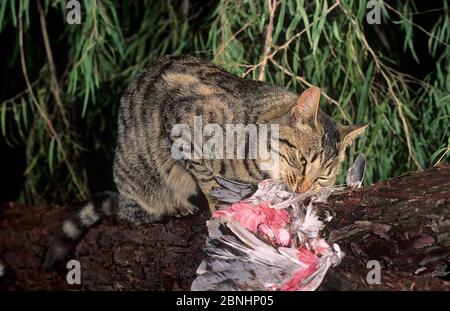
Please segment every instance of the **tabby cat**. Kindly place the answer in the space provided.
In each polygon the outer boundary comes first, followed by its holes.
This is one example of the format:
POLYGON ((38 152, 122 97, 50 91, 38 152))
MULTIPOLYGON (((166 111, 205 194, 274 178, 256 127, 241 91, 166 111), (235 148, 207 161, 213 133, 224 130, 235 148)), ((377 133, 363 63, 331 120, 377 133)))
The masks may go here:
POLYGON ((284 180, 292 190, 302 192, 333 184, 344 156, 344 150, 367 126, 345 126, 338 124, 319 109, 320 89, 316 87, 309 88, 299 96, 269 83, 243 79, 227 72, 205 60, 192 57, 165 57, 142 72, 131 82, 121 100, 118 121, 118 136, 113 171, 118 193, 107 192, 96 195, 90 200, 80 205, 78 210, 65 220, 59 233, 54 239, 45 261, 46 268, 64 258, 86 230, 106 215, 115 214, 134 223, 149 223, 159 220, 164 216, 183 215, 194 212, 199 207, 202 197, 214 210, 214 203, 209 195, 210 188, 217 186, 214 175, 232 180, 253 184, 267 178, 276 178, 284 180), (193 128, 194 117, 201 117, 203 125, 218 124, 222 127, 226 124, 277 124, 279 129, 278 150, 279 160, 276 168, 262 170, 259 158, 230 159, 174 158, 172 148, 175 138, 172 131, 176 125, 185 124, 193 128))

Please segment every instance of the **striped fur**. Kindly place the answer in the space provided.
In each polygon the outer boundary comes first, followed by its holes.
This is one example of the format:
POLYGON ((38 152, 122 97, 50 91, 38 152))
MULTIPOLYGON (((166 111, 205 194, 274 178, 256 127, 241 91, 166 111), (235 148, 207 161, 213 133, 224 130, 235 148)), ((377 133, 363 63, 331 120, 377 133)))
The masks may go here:
POLYGON ((88 229, 100 221, 104 217, 117 214, 118 209, 119 197, 118 193, 109 191, 95 194, 90 200, 77 204, 58 230, 54 235, 44 261, 44 268, 49 269, 57 262, 65 258, 87 231, 88 229))
MULTIPOLYGON (((199 207, 194 198, 204 197, 214 210, 214 203, 209 194, 211 188, 217 185, 214 176, 251 184, 256 184, 265 178, 281 178, 295 191, 303 191, 333 184, 346 148, 365 128, 339 125, 319 109, 320 92, 319 88, 310 88, 300 96, 271 84, 239 78, 204 60, 192 57, 165 57, 142 72, 131 82, 121 100, 118 121, 118 131, 113 170, 115 182, 119 195, 111 206, 117 207, 118 217, 137 223, 149 223, 166 216, 191 214, 199 207), (280 130, 279 151, 279 168, 267 171, 261 170, 262 159, 197 159, 175 160, 171 153, 172 139, 170 135, 172 128, 177 124, 188 124, 192 130, 195 116, 201 116, 204 124, 218 124, 223 127, 227 124, 278 124, 280 130)), ((62 234, 51 249, 49 263, 61 258, 68 248, 63 242, 75 242, 90 225, 96 223, 105 213, 100 207, 102 202, 89 202, 64 222, 61 230, 62 234)))

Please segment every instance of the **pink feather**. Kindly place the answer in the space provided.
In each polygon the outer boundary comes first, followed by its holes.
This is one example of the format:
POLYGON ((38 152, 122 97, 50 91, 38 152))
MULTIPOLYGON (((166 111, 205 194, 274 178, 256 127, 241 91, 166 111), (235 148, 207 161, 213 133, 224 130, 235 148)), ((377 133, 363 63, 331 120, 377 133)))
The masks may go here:
POLYGON ((222 217, 232 219, 239 222, 242 225, 248 230, 256 234, 261 234, 262 238, 276 246, 289 246, 291 239, 288 229, 288 225, 290 221, 290 217, 289 212, 285 209, 281 209, 279 210, 271 208, 267 202, 260 203, 256 206, 250 203, 242 202, 232 204, 229 208, 216 211, 213 215, 213 217, 222 217))

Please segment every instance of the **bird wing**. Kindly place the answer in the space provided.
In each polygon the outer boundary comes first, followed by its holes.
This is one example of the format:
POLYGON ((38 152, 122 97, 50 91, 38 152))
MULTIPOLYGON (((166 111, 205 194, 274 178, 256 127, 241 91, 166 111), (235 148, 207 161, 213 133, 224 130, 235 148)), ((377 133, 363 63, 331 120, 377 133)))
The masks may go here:
POLYGON ((210 190, 210 194, 214 197, 219 201, 227 203, 234 203, 242 200, 249 197, 257 190, 257 186, 233 181, 215 175, 215 179, 221 188, 214 188, 210 190))
POLYGON ((292 286, 301 286, 316 289, 328 268, 324 269, 320 259, 314 254, 305 249, 300 255, 295 248, 282 247, 276 248, 261 241, 253 234, 236 221, 217 218, 208 221, 208 228, 210 232, 205 249, 206 257, 197 269, 198 276, 192 284, 191 290, 259 290, 282 289, 288 281, 292 280, 292 286), (304 278, 297 282, 296 278, 299 274, 304 278))

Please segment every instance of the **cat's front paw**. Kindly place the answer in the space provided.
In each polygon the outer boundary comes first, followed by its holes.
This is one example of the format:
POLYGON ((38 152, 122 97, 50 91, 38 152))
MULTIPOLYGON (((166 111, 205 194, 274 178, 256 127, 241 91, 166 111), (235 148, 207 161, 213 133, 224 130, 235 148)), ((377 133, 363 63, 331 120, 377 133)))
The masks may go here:
POLYGON ((181 210, 180 210, 178 214, 175 215, 175 217, 180 217, 190 215, 196 213, 199 209, 198 207, 194 205, 190 205, 190 206, 185 207, 181 210))
POLYGON ((186 212, 187 210, 187 214, 193 214, 195 213, 200 209, 196 206, 193 205, 191 206, 188 208, 187 208, 186 212))

